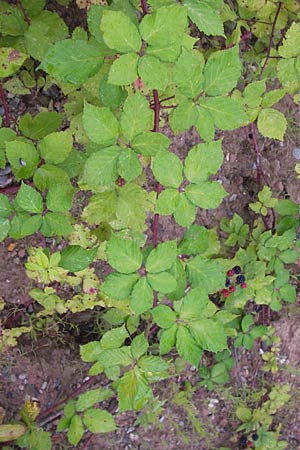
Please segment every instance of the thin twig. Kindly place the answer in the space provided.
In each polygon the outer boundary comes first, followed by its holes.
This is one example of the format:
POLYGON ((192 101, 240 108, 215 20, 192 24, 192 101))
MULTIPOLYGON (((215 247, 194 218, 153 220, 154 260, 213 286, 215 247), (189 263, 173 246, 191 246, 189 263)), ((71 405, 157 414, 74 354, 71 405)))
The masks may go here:
POLYGON ((23 5, 20 0, 17 0, 17 3, 23 15, 24 20, 29 26, 31 23, 31 22, 27 14, 25 9, 24 9, 23 5))
POLYGON ((278 5, 277 9, 272 25, 271 34, 267 51, 266 58, 262 67, 259 77, 260 80, 267 65, 269 60, 272 47, 275 30, 276 23, 279 15, 282 4, 282 2, 279 2, 278 5))
POLYGON ((256 161, 257 181, 258 189, 260 192, 261 188, 261 179, 263 174, 261 162, 261 152, 257 141, 257 137, 256 128, 254 123, 251 123, 251 130, 253 141, 255 151, 256 155, 256 161))
MULTIPOLYGON (((153 90, 153 94, 154 102, 153 106, 154 114, 154 123, 153 132, 159 132, 159 126, 160 114, 161 106, 159 98, 158 91, 157 90, 153 90)), ((152 242, 154 247, 158 246, 157 245, 158 236, 159 214, 155 214, 154 217, 153 223, 153 227, 152 242)), ((159 195, 162 190, 162 186, 158 182, 156 189, 156 197, 157 199, 159 195)))
POLYGON ((11 120, 9 108, 7 103, 6 98, 5 92, 1 83, 0 84, 0 100, 2 104, 4 111, 4 126, 8 128, 10 127, 10 122, 11 120))
POLYGON ((85 444, 82 448, 82 450, 88 450, 89 446, 89 445, 94 439, 96 435, 94 434, 92 434, 87 440, 85 444))
POLYGON ((82 391, 85 387, 89 385, 95 380, 96 376, 93 376, 90 378, 82 384, 76 389, 66 398, 60 401, 51 407, 42 412, 38 415, 37 419, 38 423, 42 419, 48 416, 55 411, 60 408, 70 400, 73 398, 78 396, 82 391))

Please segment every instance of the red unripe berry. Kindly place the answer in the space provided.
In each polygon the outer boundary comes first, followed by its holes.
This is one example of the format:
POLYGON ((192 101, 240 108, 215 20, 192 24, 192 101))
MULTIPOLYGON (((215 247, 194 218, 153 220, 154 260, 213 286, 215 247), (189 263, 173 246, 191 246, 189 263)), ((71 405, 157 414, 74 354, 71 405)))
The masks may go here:
POLYGON ((224 297, 228 297, 230 294, 229 290, 225 289, 224 288, 221 292, 221 293, 224 297))
POLYGON ((235 274, 235 272, 231 269, 227 271, 227 276, 230 277, 234 276, 235 274))
POLYGON ((249 441, 247 443, 247 447, 249 448, 253 448, 253 442, 249 441))
POLYGON ((241 283, 240 287, 241 285, 241 289, 242 287, 243 289, 247 288, 247 284, 248 283, 245 282, 241 283))
POLYGON ((229 286, 228 291, 231 293, 235 292, 236 289, 235 286, 229 286))

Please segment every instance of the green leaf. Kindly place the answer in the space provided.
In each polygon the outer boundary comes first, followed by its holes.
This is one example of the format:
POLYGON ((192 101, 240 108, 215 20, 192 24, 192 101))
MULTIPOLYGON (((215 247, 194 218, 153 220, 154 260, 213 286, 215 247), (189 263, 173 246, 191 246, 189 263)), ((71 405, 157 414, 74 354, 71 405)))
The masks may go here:
POLYGON ((102 364, 104 368, 108 368, 116 366, 127 366, 131 364, 132 362, 132 357, 130 349, 130 347, 126 346, 127 347, 123 347, 114 349, 109 349, 102 351, 102 353, 97 357, 98 361, 102 364))
POLYGON ((222 185, 216 181, 203 181, 196 184, 190 184, 185 188, 185 192, 188 199, 194 204, 204 209, 208 209, 217 208, 227 194, 222 185))
POLYGON ((251 83, 246 86, 243 94, 246 105, 247 105, 252 108, 257 108, 255 107, 261 106, 260 105, 262 101, 262 95, 265 93, 266 89, 266 82, 265 80, 261 80, 259 81, 255 81, 251 83))
POLYGON ((161 192, 157 200, 156 205, 156 212, 157 214, 168 215, 173 214, 177 206, 179 198, 179 193, 177 189, 169 188, 161 192))
POLYGON ((70 216, 59 213, 54 213, 48 212, 43 218, 43 223, 40 231, 44 236, 48 237, 58 235, 56 236, 61 236, 66 238, 73 230, 71 225, 70 216))
POLYGON ((97 252, 97 248, 91 249, 85 249, 77 245, 70 245, 63 250, 62 250, 61 254, 61 258, 59 266, 71 272, 77 272, 83 270, 89 266, 95 257, 97 252))
POLYGON ((179 246, 178 250, 181 254, 194 255, 205 252, 208 248, 209 244, 209 230, 202 226, 194 224, 185 232, 182 240, 179 246))
POLYGON ((199 52, 195 50, 188 50, 182 47, 182 52, 176 63, 174 67, 173 77, 176 84, 178 88, 185 96, 189 98, 193 98, 197 96, 201 91, 203 86, 203 75, 202 71, 205 63, 203 55, 199 52))
POLYGON ((10 5, 6 2, 0 2, 0 24, 1 34, 5 35, 14 36, 22 36, 26 29, 27 25, 24 19, 21 9, 14 5, 10 5))
POLYGON ((137 367, 125 373, 121 379, 118 385, 118 389, 119 409, 120 412, 136 409, 140 409, 146 401, 150 398, 151 394, 151 390, 147 381, 145 377, 137 367))
POLYGON ((269 107, 281 100, 286 94, 286 89, 275 89, 265 93, 265 94, 262 100, 262 107, 265 108, 269 107))
POLYGON ((26 12, 29 17, 33 17, 40 13, 44 8, 46 3, 46 0, 22 0, 21 2, 26 12))
POLYGON ((216 173, 220 167, 223 161, 222 140, 215 141, 197 145, 192 148, 185 159, 184 168, 184 173, 188 180, 193 183, 197 183, 207 179, 211 175, 216 173))
POLYGON ((138 362, 139 368, 146 372, 146 375, 151 377, 152 373, 161 373, 162 377, 164 372, 168 369, 169 365, 163 360, 158 356, 150 355, 148 356, 142 356, 138 362))
POLYGON ((137 360, 138 359, 147 352, 148 347, 149 345, 147 340, 144 335, 145 334, 140 334, 136 336, 135 336, 131 344, 131 351, 133 358, 137 360))
POLYGON ((108 82, 108 74, 102 80, 99 87, 99 96, 101 101, 103 105, 109 108, 114 109, 118 108, 123 102, 127 98, 127 94, 126 90, 119 86, 117 86, 108 82))
POLYGON ((129 336, 124 324, 121 327, 115 328, 104 333, 101 339, 100 343, 103 350, 117 348, 121 347, 124 342, 129 336))
POLYGON ((299 206, 291 200, 286 199, 284 200, 279 200, 277 204, 275 205, 275 209, 277 213, 283 216, 290 215, 295 215, 297 214, 299 210, 299 206))
POLYGON ((281 57, 286 58, 292 58, 297 56, 300 55, 300 51, 298 45, 298 44, 300 37, 300 24, 294 21, 286 33, 281 46, 279 47, 278 52, 281 57))
POLYGON ((180 226, 185 227, 189 227, 195 220, 196 213, 196 209, 194 205, 190 202, 184 193, 180 193, 176 209, 174 213, 174 217, 176 221, 180 226))
POLYGON ((43 200, 41 195, 33 188, 29 186, 22 182, 21 186, 15 199, 15 201, 18 207, 27 212, 41 214, 43 210, 43 200))
POLYGON ((126 239, 121 239, 113 236, 108 243, 106 248, 106 252, 108 259, 109 264, 116 270, 121 273, 128 274, 137 271, 141 267, 142 261, 142 254, 138 245, 132 240, 126 239))
POLYGON ((62 82, 77 84, 82 84, 97 73, 103 63, 103 58, 100 53, 98 47, 86 41, 68 39, 56 43, 48 50, 42 62, 39 67, 44 70, 52 76, 62 82))
POLYGON ((149 283, 153 289, 164 294, 166 294, 170 292, 173 292, 176 288, 176 280, 170 273, 166 272, 162 272, 160 273, 151 274, 150 272, 147 276, 147 279, 149 283))
POLYGON ((280 259, 286 264, 291 264, 297 261, 298 254, 296 250, 286 250, 282 252, 281 252, 279 256, 280 259))
POLYGON ((79 396, 76 402, 76 411, 82 412, 93 406, 101 400, 103 389, 101 388, 97 388, 95 389, 91 389, 84 393, 79 396))
POLYGON ((80 181, 85 183, 89 189, 95 189, 100 186, 113 187, 118 176, 117 171, 117 162, 120 151, 120 148, 116 146, 111 146, 98 151, 91 154, 91 155, 86 161, 84 167, 82 178, 80 181))
POLYGON ((83 116, 83 122, 85 130, 88 136, 92 142, 103 145, 104 146, 108 146, 116 142, 119 132, 119 128, 118 121, 112 113, 109 108, 105 107, 99 107, 85 103, 84 107, 83 116))
POLYGON ((155 156, 158 151, 163 150, 167 150, 170 144, 170 139, 166 136, 161 133, 157 132, 146 131, 138 135, 131 140, 131 145, 133 150, 138 153, 144 156, 155 156))
POLYGON ((147 311, 152 308, 153 304, 153 290, 149 285, 145 277, 141 277, 138 281, 134 286, 131 294, 130 303, 131 308, 137 316, 147 311))
POLYGON ((169 187, 178 188, 183 181, 182 172, 182 165, 180 159, 173 153, 163 150, 158 152, 154 158, 152 169, 154 175, 157 180, 163 185, 169 187), (168 170, 165 170, 167 166, 168 170))
POLYGON ((60 432, 69 427, 70 423, 72 418, 75 413, 75 401, 72 400, 68 402, 64 408, 64 415, 58 422, 56 431, 60 432))
POLYGON ((12 48, 0 48, 0 78, 5 78, 10 76, 17 72, 23 64, 28 57, 28 55, 12 48))
POLYGON ((185 131, 189 129, 197 123, 198 117, 198 110, 196 105, 192 101, 188 100, 183 100, 172 112, 169 118, 171 129, 176 133, 185 131))
POLYGON ((23 135, 32 139, 41 139, 47 135, 57 130, 61 125, 63 118, 63 113, 51 112, 39 112, 33 119, 29 112, 25 114, 19 119, 19 129, 23 135))
POLYGON ((0 194, 0 216, 1 218, 5 218, 9 217, 12 213, 13 212, 13 208, 7 196, 3 194, 0 194))
POLYGON ((4 218, 0 217, 0 242, 2 242, 7 236, 10 229, 10 224, 9 220, 4 218))
POLYGON ((40 142, 38 146, 41 156, 47 163, 52 163, 57 164, 63 162, 67 157, 70 153, 73 147, 73 138, 70 132, 61 131, 59 132, 54 132, 44 137, 40 142))
POLYGON ((206 289, 207 293, 212 293, 216 292, 223 287, 226 276, 226 271, 222 264, 217 259, 211 260, 203 258, 199 255, 194 258, 190 259, 187 264, 188 277, 193 287, 202 287, 206 289))
POLYGON ((175 344, 175 340, 178 326, 175 324, 171 327, 172 328, 164 329, 160 335, 159 348, 161 356, 162 355, 169 353, 174 346, 175 344))
POLYGON ((173 326, 175 324, 176 320, 176 315, 174 311, 168 306, 163 304, 161 304, 154 308, 151 312, 151 313, 156 324, 161 328, 169 328, 173 326))
POLYGON ((48 164, 44 164, 35 171, 33 179, 35 185, 39 190, 43 191, 50 188, 51 186, 55 186, 57 184, 70 184, 69 178, 66 172, 57 166, 48 164))
POLYGON ((104 10, 102 16, 100 27, 103 34, 103 38, 105 42, 110 48, 122 53, 133 52, 138 52, 140 49, 142 41, 137 28, 127 15, 120 11, 114 11, 104 10))
POLYGON ((187 13, 186 8, 178 5, 173 5, 169 6, 164 6, 155 11, 151 14, 146 15, 141 22, 140 27, 140 32, 142 37, 150 46, 163 47, 169 44, 175 43, 176 41, 180 41, 187 26, 187 13))
POLYGON ((238 406, 236 412, 236 414, 239 420, 240 420, 243 422, 250 422, 252 418, 252 413, 250 409, 251 408, 241 407, 243 406, 238 406))
POLYGON ((267 137, 280 140, 282 141, 287 127, 287 122, 285 116, 279 111, 272 108, 266 108, 261 110, 258 116, 257 124, 259 132, 264 136, 267 137))
POLYGON ((121 129, 122 133, 128 141, 130 141, 139 134, 145 131, 149 131, 153 125, 153 113, 150 108, 147 99, 139 92, 137 92, 126 99, 124 105, 121 117, 121 129))
POLYGON ((288 302, 292 302, 296 301, 296 291, 295 287, 289 284, 287 284, 280 288, 280 294, 281 298, 288 302))
POLYGON ((158 244, 156 248, 152 249, 148 257, 145 265, 147 272, 156 273, 164 271, 170 269, 174 263, 176 259, 177 255, 177 249, 176 240, 171 240, 173 241, 169 241, 159 244, 158 244))
POLYGON ((71 444, 77 446, 84 434, 84 430, 80 416, 76 415, 74 415, 71 420, 67 436, 70 443, 71 444))
POLYGON ((72 206, 73 197, 76 190, 69 184, 62 184, 60 183, 55 185, 50 186, 47 195, 46 200, 47 208, 54 212, 66 212, 70 210, 72 206))
POLYGON ((32 19, 30 24, 24 35, 26 48, 30 55, 35 59, 41 61, 44 56, 51 45, 68 37, 69 31, 67 26, 62 18, 57 13, 44 10, 37 16, 32 19))
POLYGON ((183 298, 180 310, 180 319, 185 320, 193 320, 205 317, 210 317, 214 315, 216 311, 216 307, 208 298, 206 290, 202 287, 198 287, 189 291, 185 297, 183 298))
POLYGON ((122 150, 118 159, 118 174, 128 182, 132 181, 140 175, 141 175, 143 169, 139 160, 135 152, 128 148, 122 150))
POLYGON ((207 35, 220 36, 224 36, 224 32, 222 20, 217 10, 209 5, 209 3, 205 1, 198 2, 197 0, 184 0, 184 5, 188 7, 188 15, 193 22, 194 22, 198 29, 207 35))
POLYGON ((33 145, 29 143, 16 140, 12 141, 6 143, 6 155, 8 160, 12 167, 15 176, 19 179, 30 178, 33 174, 38 165, 39 159, 38 153, 33 145))
POLYGON ((40 215, 33 215, 35 216, 30 216, 26 219, 24 219, 21 223, 20 233, 20 237, 23 237, 34 234, 35 232, 39 230, 42 224, 42 216, 40 215))
POLYGON ((146 85, 148 89, 155 89, 163 91, 165 90, 168 84, 169 80, 168 72, 167 68, 165 64, 155 57, 150 55, 145 55, 139 59, 138 66, 138 73, 142 80, 146 85))
POLYGON ((253 316, 250 314, 248 314, 243 317, 241 324, 242 331, 245 332, 248 330, 251 325, 253 325, 254 321, 253 316))
POLYGON ((94 409, 90 409, 84 412, 83 421, 88 430, 94 433, 102 433, 114 431, 117 427, 114 420, 113 416, 108 412, 104 410, 94 409))
POLYGON ((145 224, 146 216, 146 212, 153 208, 150 199, 149 194, 139 186, 132 183, 128 183, 118 191, 118 196, 116 212, 117 217, 120 222, 126 227, 131 228, 136 231, 144 231, 146 227, 145 224))
POLYGON ((97 194, 91 197, 89 204, 85 207, 82 215, 82 219, 91 225, 97 225, 103 222, 110 222, 115 217, 115 213, 117 202, 117 197, 115 191, 108 191, 101 193, 97 194))
POLYGON ((139 57, 136 53, 128 53, 121 56, 115 60, 111 66, 109 73, 108 80, 112 85, 116 85, 120 86, 124 85, 128 85, 134 82, 138 77, 137 68, 139 57))
POLYGON ((99 341, 92 341, 88 343, 80 346, 80 353, 81 359, 85 362, 93 362, 97 360, 97 358, 101 353, 103 351, 101 345, 99 341))
POLYGON ((199 320, 190 322, 189 327, 194 338, 199 346, 205 350, 214 352, 218 352, 228 348, 227 345, 227 339, 225 331, 221 323, 217 323, 210 319, 203 319, 199 320))
POLYGON ((178 328, 176 336, 176 348, 179 355, 191 364, 198 368, 198 366, 203 353, 201 349, 189 331, 185 326, 181 325, 178 328))
MULTIPOLYGON (((147 54, 150 55, 154 56, 162 61, 167 62, 174 62, 179 57, 181 50, 182 39, 178 35, 178 41, 170 43, 170 44, 163 45, 163 42, 159 48, 156 44, 155 46, 149 45, 147 48, 147 54)), ((186 35, 183 35, 183 40, 185 36, 186 35)))
POLYGON ((237 45, 227 50, 219 51, 212 53, 207 62, 204 69, 204 90, 208 95, 215 96, 226 94, 232 90, 236 86, 237 82, 241 75, 241 63, 239 57, 239 46, 237 45))
POLYGON ((128 299, 130 295, 134 285, 138 281, 139 277, 137 274, 127 274, 113 273, 106 277, 104 282, 101 286, 101 291, 108 296, 113 299, 119 300, 123 300, 128 299))
POLYGON ((214 97, 201 100, 200 106, 206 109, 210 113, 214 120, 215 125, 222 130, 232 130, 241 126, 247 121, 247 117, 241 105, 235 100, 229 97, 214 97))

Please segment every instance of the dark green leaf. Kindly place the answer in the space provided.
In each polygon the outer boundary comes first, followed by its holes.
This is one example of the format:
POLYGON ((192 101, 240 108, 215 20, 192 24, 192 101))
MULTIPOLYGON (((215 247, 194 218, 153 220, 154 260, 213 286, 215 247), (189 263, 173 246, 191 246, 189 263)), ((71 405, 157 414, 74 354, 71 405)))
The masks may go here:
POLYGON ((84 412, 83 421, 87 428, 93 433, 103 433, 112 431, 117 428, 113 416, 108 412, 103 410, 95 409, 90 409, 84 412))
POLYGON ((59 265, 61 267, 72 272, 77 272, 83 270, 89 266, 96 256, 97 248, 88 250, 76 245, 71 245, 64 249, 61 253, 61 259, 59 265))

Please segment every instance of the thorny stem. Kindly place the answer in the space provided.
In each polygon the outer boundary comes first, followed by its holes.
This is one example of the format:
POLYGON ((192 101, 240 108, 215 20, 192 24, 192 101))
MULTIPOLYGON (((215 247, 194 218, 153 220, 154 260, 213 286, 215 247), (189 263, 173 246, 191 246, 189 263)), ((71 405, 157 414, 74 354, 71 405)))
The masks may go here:
POLYGON ((267 65, 269 60, 272 47, 275 30, 276 23, 279 15, 282 4, 281 0, 278 4, 277 10, 273 21, 272 26, 270 38, 266 56, 266 58, 262 67, 259 77, 260 80, 267 65))
MULTIPOLYGON (((161 106, 159 98, 158 91, 157 90, 153 90, 154 106, 153 104, 154 116, 154 123, 153 132, 159 132, 159 122, 161 106)), ((158 234, 158 230, 159 214, 155 214, 154 216, 152 242, 154 247, 158 246, 157 245, 158 234)), ((162 186, 158 182, 156 189, 156 196, 157 198, 162 190, 162 186)))
POLYGON ((5 113, 4 120, 4 126, 8 128, 10 127, 10 122, 11 120, 9 108, 7 103, 6 98, 5 92, 1 83, 0 84, 0 100, 4 109, 4 115, 5 113))
POLYGON ((149 12, 149 7, 146 0, 141 0, 141 5, 143 13, 143 15, 147 15, 149 12))

